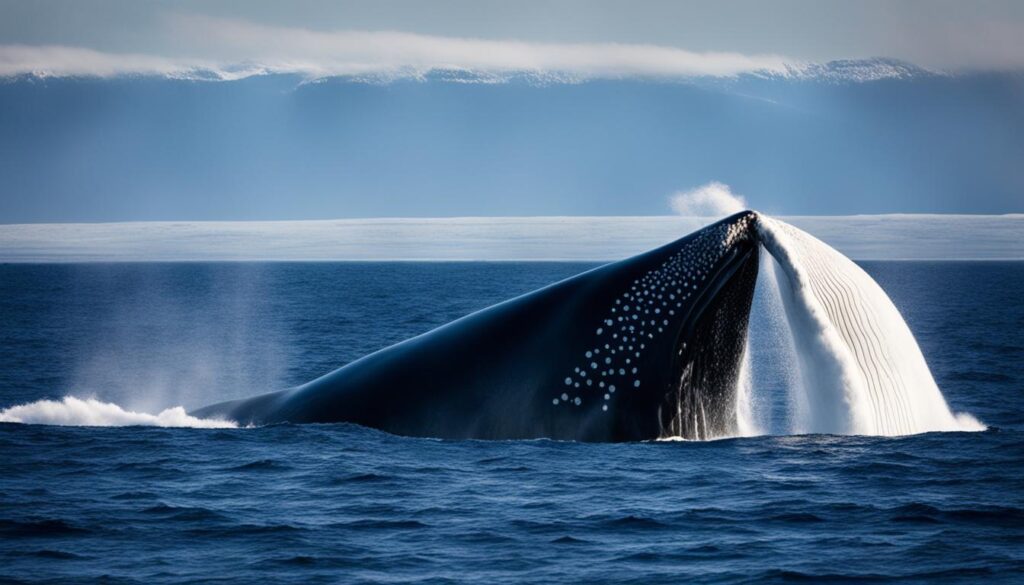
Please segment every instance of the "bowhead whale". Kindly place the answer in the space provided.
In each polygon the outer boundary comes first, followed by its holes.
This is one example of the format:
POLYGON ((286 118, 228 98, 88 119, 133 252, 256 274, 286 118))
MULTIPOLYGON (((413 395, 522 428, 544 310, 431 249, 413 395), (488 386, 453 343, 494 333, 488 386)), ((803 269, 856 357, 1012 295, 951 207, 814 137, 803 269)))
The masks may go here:
POLYGON ((197 416, 226 418, 245 424, 350 422, 402 435, 441 438, 512 439, 545 438, 587 441, 636 441, 671 436, 700 439, 732 433, 735 426, 735 388, 746 339, 747 325, 758 269, 757 215, 750 211, 738 213, 652 251, 603 266, 471 314, 436 329, 361 358, 333 372, 295 388, 205 407, 193 413, 197 416))

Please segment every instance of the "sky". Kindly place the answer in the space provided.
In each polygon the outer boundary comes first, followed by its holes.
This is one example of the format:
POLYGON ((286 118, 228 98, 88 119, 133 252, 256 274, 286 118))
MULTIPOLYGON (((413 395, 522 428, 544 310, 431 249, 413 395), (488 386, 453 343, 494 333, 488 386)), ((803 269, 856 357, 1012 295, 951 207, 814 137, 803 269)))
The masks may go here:
POLYGON ((707 2, 496 2, 478 1, 272 2, 0 1, 0 224, 147 221, 287 221, 387 217, 538 216, 651 216, 690 213, 677 194, 722 184, 752 207, 781 215, 929 214, 1006 214, 1024 208, 1024 3, 1011 1, 707 2))

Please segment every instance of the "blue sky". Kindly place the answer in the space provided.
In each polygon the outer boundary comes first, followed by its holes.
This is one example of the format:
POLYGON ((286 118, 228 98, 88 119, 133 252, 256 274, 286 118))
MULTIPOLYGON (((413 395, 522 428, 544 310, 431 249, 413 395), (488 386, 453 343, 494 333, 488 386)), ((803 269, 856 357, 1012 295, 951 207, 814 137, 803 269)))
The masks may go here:
POLYGON ((1024 207, 1024 5, 1017 2, 560 2, 547 3, 435 2, 15 2, 0 0, 0 223, 166 220, 280 220, 387 217, 598 215, 667 215, 672 194, 714 181, 724 182, 759 209, 778 214, 831 215, 886 213, 1012 213, 1024 207))

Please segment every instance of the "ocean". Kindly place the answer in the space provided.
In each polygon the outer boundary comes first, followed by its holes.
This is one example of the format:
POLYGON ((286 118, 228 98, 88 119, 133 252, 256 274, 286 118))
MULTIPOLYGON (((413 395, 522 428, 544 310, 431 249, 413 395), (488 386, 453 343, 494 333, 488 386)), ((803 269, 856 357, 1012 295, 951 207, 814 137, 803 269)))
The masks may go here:
MULTIPOLYGON (((891 437, 789 436, 784 365, 775 363, 770 322, 753 317, 751 328, 757 404, 763 436, 696 442, 585 444, 550 441, 448 441, 399 437, 351 425, 285 425, 237 429, 53 426, 0 423, 0 583, 250 583, 257 580, 310 583, 468 583, 1021 582, 1024 570, 1024 262, 985 262, 861 262, 903 312, 952 410, 972 414, 988 431, 891 437)), ((93 398, 150 413, 178 404, 190 408, 300 384, 373 351, 499 301, 592 268, 592 263, 505 262, 222 263, 0 264, 0 409, 44 399, 93 398)))

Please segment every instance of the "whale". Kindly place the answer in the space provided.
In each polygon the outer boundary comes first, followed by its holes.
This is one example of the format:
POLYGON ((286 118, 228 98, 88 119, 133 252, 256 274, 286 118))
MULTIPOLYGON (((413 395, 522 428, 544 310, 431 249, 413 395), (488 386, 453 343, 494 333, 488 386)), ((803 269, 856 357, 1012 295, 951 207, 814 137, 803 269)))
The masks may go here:
POLYGON ((301 386, 200 408, 191 414, 203 418, 224 418, 246 426, 285 423, 353 423, 399 435, 451 439, 547 439, 599 442, 645 441, 668 437, 707 439, 736 432, 736 387, 744 351, 759 262, 756 212, 744 211, 730 216, 659 248, 596 268, 473 313, 435 329, 366 356, 301 386))

